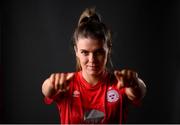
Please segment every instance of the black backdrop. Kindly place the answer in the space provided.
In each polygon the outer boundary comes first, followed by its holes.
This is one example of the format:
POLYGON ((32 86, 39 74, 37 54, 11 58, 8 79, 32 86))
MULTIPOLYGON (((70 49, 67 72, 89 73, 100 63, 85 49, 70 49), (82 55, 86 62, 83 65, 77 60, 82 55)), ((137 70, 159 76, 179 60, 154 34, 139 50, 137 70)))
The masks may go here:
POLYGON ((147 94, 143 101, 142 106, 138 108, 131 107, 129 111, 128 123, 180 123, 180 63, 179 59, 180 55, 180 7, 180 2, 171 0, 157 1, 159 0, 118 0, 114 1, 78 0, 5 0, 1 2, 0 48, 0 123, 59 123, 57 108, 55 104, 47 105, 43 104, 43 96, 41 92, 41 86, 44 80, 53 72, 66 72, 75 70, 75 60, 71 43, 72 35, 80 14, 86 7, 95 6, 102 16, 104 21, 113 31, 113 48, 112 59, 116 69, 130 68, 139 72, 139 76, 144 80, 147 86, 147 94))

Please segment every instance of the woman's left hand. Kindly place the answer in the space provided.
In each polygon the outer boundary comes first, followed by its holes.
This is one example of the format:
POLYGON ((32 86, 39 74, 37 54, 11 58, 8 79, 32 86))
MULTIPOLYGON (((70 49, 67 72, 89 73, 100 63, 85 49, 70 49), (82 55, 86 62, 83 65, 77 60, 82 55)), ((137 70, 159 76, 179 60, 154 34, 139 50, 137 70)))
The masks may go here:
POLYGON ((118 82, 117 87, 119 89, 123 87, 133 87, 137 86, 138 76, 138 74, 134 71, 127 69, 123 69, 125 70, 117 71, 119 70, 114 71, 114 75, 115 75, 118 82))
POLYGON ((128 98, 133 101, 134 100, 139 100, 143 98, 146 92, 146 86, 143 81, 139 78, 138 79, 138 74, 134 71, 127 69, 123 69, 125 70, 117 71, 119 70, 114 71, 114 74, 118 82, 117 83, 117 87, 118 89, 125 88, 125 92, 128 98))

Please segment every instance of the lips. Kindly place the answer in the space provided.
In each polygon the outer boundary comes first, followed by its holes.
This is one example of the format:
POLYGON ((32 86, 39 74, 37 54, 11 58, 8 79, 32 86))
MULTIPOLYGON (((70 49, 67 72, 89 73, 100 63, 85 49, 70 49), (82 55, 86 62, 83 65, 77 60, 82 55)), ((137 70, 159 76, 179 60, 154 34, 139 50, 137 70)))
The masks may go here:
POLYGON ((97 70, 98 68, 98 66, 89 66, 87 67, 91 70, 97 70))

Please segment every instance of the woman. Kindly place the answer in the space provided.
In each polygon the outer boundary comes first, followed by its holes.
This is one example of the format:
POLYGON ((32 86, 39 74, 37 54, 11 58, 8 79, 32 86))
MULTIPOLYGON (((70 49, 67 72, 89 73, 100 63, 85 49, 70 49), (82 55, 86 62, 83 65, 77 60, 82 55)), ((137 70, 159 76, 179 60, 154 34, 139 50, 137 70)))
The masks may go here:
POLYGON ((69 73, 56 73, 52 74, 49 78, 45 80, 42 86, 42 93, 44 94, 46 102, 50 104, 53 101, 55 101, 57 105, 59 110, 60 122, 64 124, 65 123, 76 123, 80 124, 85 123, 124 123, 126 119, 127 109, 127 104, 130 103, 134 104, 138 104, 144 96, 146 91, 146 87, 143 81, 138 77, 137 73, 131 70, 113 71, 109 70, 108 65, 110 62, 110 58, 112 43, 110 30, 106 26, 101 20, 100 16, 94 11, 96 10, 91 8, 85 10, 80 17, 77 28, 75 29, 74 36, 74 48, 76 56, 77 64, 77 72, 69 73))

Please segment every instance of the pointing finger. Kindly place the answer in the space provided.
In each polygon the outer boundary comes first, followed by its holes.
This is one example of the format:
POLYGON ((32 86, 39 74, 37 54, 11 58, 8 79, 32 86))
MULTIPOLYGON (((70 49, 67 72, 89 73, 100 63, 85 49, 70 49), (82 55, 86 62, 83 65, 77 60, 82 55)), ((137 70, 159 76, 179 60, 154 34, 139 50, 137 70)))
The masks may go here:
POLYGON ((114 71, 114 74, 117 80, 120 81, 122 80, 121 76, 123 75, 118 71, 114 71))
POLYGON ((68 73, 66 77, 66 80, 70 80, 74 75, 76 73, 68 73))
POLYGON ((122 74, 120 73, 122 72, 116 71, 115 70, 114 74, 118 82, 117 85, 118 90, 119 89, 123 87, 124 87, 124 83, 122 74))

